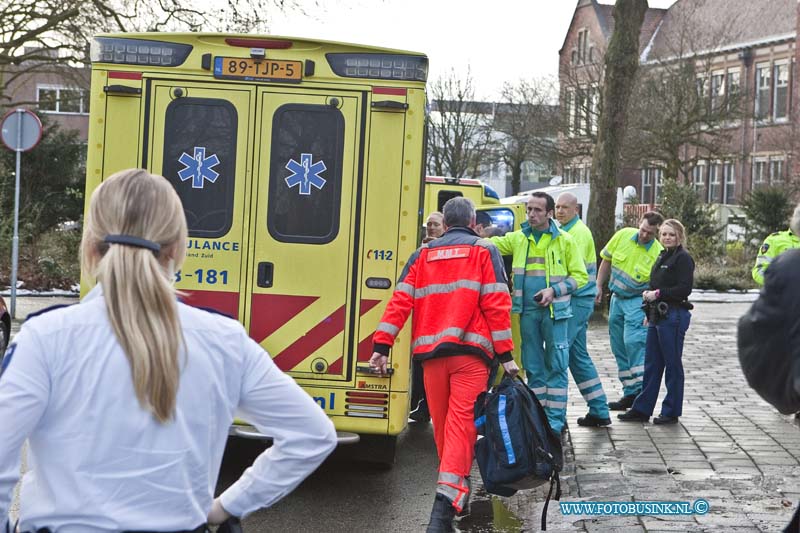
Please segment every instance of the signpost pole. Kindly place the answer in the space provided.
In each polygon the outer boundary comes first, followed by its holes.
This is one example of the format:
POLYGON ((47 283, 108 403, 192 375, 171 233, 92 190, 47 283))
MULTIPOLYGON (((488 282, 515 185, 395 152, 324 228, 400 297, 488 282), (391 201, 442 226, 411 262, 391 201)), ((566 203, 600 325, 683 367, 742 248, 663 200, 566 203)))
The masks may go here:
POLYGON ((18 232, 19 212, 20 178, 21 166, 22 140, 24 124, 21 114, 25 111, 19 108, 15 112, 19 114, 19 126, 17 134, 16 162, 15 171, 15 192, 14 215, 14 223, 12 243, 12 261, 10 314, 12 319, 16 319, 16 296, 18 267, 19 239, 18 232))
POLYGON ((0 138, 5 146, 16 153, 15 179, 14 212, 12 246, 12 258, 10 315, 12 319, 16 318, 16 300, 19 252, 19 215, 21 168, 21 154, 37 145, 41 138, 42 132, 41 122, 35 114, 25 108, 18 108, 7 113, 0 122, 0 138))

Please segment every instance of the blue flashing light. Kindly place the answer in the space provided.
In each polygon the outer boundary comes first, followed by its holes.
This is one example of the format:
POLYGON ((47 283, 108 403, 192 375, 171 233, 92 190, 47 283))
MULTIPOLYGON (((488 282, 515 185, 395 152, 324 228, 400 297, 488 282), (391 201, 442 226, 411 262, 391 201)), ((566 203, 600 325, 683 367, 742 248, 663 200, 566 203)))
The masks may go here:
POLYGON ((499 200, 500 199, 499 195, 493 188, 488 185, 485 184, 483 185, 484 189, 484 194, 485 196, 499 200))

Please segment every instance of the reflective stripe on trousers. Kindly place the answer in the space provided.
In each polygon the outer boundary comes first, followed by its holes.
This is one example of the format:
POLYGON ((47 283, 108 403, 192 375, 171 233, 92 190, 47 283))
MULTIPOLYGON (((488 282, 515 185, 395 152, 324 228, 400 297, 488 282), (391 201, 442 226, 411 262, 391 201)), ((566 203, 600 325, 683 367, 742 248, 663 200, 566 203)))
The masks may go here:
POLYGON ((596 368, 588 352, 586 335, 589 319, 594 309, 594 297, 573 297, 572 302, 573 317, 569 319, 569 337, 570 345, 569 368, 581 394, 589 407, 589 414, 601 418, 609 418, 609 413, 606 396, 596 368))
POLYGON ((611 348, 618 366, 620 380, 623 386, 623 395, 628 396, 635 396, 641 391, 644 369, 644 360, 647 331, 647 327, 643 325, 645 316, 641 306, 642 301, 640 297, 628 298, 621 298, 614 293, 611 298, 608 324, 611 348))
POLYGON ((544 407, 551 429, 559 434, 566 422, 566 412, 568 377, 567 371, 569 358, 568 325, 566 319, 555 320, 550 317, 549 310, 546 308, 542 310, 526 311, 520 315, 520 325, 522 341, 522 362, 528 377, 528 385, 544 407))

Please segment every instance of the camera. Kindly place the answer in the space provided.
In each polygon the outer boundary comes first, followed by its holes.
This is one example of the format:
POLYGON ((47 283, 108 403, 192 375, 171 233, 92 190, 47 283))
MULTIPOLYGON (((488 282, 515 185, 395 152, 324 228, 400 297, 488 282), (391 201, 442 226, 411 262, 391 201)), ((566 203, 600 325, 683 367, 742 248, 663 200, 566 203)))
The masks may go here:
POLYGON ((648 322, 655 324, 655 323, 666 318, 669 310, 669 304, 664 301, 659 301, 657 302, 644 302, 641 307, 646 314, 648 322))

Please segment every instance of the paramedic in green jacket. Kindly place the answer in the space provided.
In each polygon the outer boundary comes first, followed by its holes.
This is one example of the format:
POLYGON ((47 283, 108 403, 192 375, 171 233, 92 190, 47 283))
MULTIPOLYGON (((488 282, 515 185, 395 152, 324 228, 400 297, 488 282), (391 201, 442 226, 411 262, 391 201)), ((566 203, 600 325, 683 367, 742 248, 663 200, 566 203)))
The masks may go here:
POLYGON ((569 351, 568 320, 572 315, 571 294, 588 282, 588 276, 582 256, 574 239, 567 233, 559 229, 553 219, 555 203, 552 197, 542 192, 533 192, 527 203, 528 221, 522 225, 523 229, 490 239, 505 256, 512 256, 513 283, 512 312, 520 314, 520 325, 522 340, 522 362, 528 377, 528 384, 543 406, 552 430, 559 434, 565 425, 567 399, 569 351))
POLYGON ((647 327, 644 323, 645 315, 642 309, 642 293, 649 288, 650 272, 663 247, 655 238, 664 219, 660 213, 650 211, 643 214, 638 228, 623 228, 616 232, 600 253, 602 261, 598 270, 596 303, 602 302, 603 288, 607 281, 612 294, 608 319, 610 342, 618 367, 618 375, 623 387, 623 396, 620 400, 608 403, 611 410, 625 410, 631 407, 642 388, 647 327))
POLYGON ((597 265, 596 250, 592 232, 580 218, 577 196, 567 192, 559 195, 556 201, 555 216, 563 230, 573 237, 581 253, 588 275, 588 283, 572 294, 571 302, 573 315, 569 320, 569 369, 581 394, 588 405, 589 413, 577 419, 577 425, 591 427, 607 426, 611 424, 607 400, 599 375, 587 349, 587 333, 588 323, 595 306, 597 265))
MULTIPOLYGON (((791 249, 800 248, 800 238, 790 224, 790 229, 783 231, 773 233, 766 238, 761 246, 754 266, 752 270, 752 277, 760 287, 764 284, 764 274, 770 263, 778 256, 784 252, 791 249)), ((792 220, 800 220, 800 206, 797 206, 793 215, 792 220)))

